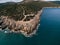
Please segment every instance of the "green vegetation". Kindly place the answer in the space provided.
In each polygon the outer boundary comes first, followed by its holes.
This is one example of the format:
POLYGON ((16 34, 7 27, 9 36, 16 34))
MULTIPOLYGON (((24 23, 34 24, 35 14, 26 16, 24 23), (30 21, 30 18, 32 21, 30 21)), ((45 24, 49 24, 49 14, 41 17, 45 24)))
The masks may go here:
POLYGON ((59 5, 49 2, 41 2, 35 1, 37 2, 31 2, 23 3, 25 2, 17 3, 11 3, 13 4, 8 3, 0 4, 0 16, 4 15, 5 16, 9 16, 9 17, 14 19, 17 20, 21 20, 25 17, 23 16, 31 13, 38 13, 36 12, 40 10, 44 7, 52 7, 59 6, 59 5))

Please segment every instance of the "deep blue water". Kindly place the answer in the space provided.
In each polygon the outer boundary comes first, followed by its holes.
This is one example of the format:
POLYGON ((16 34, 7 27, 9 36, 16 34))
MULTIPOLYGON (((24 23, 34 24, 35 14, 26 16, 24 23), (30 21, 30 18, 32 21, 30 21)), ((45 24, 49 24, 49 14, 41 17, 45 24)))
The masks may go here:
POLYGON ((44 7, 43 12, 41 16, 41 20, 40 25, 41 23, 40 28, 40 35, 39 35, 41 40, 39 41, 41 41, 40 44, 43 45, 60 45, 60 8, 45 8, 44 7))
POLYGON ((20 34, 10 33, 12 34, 6 34, 2 32, 0 32, 0 45, 60 45, 60 8, 44 8, 42 13, 41 16, 40 21, 41 19, 40 24, 41 24, 38 29, 37 34, 32 37, 28 38, 27 38, 20 34))

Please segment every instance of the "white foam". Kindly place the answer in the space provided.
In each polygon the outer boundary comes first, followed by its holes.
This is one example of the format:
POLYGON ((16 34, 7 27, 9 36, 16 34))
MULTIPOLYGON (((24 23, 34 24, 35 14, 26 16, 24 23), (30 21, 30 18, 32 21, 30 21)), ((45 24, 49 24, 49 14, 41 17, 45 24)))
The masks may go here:
POLYGON ((8 33, 8 31, 4 31, 4 33, 8 33))

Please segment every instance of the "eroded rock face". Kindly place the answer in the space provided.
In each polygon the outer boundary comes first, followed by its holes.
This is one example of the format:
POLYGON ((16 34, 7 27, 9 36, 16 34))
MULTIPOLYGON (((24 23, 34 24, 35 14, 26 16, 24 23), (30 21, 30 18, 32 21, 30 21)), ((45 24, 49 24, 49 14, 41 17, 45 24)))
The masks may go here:
POLYGON ((7 28, 10 29, 11 32, 15 32, 18 33, 18 32, 23 34, 24 35, 29 37, 29 36, 33 35, 33 32, 36 31, 37 26, 39 22, 41 11, 39 11, 35 16, 34 18, 28 21, 24 21, 24 19, 20 21, 15 21, 15 20, 10 18, 7 16, 1 16, 0 19, 0 25, 2 29, 3 30, 7 28))

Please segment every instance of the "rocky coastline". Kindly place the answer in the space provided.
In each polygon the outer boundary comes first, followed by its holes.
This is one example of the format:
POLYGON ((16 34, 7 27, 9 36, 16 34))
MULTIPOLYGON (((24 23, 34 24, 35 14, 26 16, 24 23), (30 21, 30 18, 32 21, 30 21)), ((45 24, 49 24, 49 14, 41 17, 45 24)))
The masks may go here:
POLYGON ((31 37, 32 35, 36 34, 36 32, 39 25, 39 21, 40 21, 40 16, 42 12, 42 10, 38 11, 38 13, 35 15, 35 17, 29 21, 24 21, 24 20, 22 20, 20 21, 18 20, 18 21, 16 21, 13 19, 8 17, 8 16, 2 16, 0 17, 0 31, 3 31, 4 29, 5 31, 4 31, 5 33, 11 33, 11 32, 14 32, 14 33, 22 33, 23 35, 27 37, 31 37), (7 30, 5 30, 6 28, 7 30), (10 30, 8 31, 8 30, 10 30))

